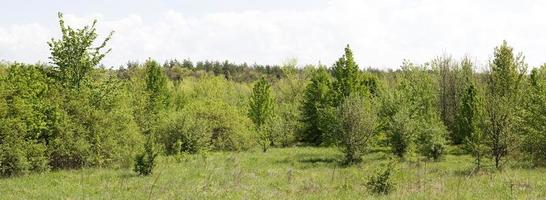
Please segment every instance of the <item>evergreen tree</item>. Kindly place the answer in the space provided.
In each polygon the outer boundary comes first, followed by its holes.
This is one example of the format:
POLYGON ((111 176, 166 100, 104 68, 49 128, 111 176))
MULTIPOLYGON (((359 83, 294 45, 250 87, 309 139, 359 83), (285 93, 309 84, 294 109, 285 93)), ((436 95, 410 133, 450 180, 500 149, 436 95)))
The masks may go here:
POLYGON ((300 141, 306 142, 315 145, 319 145, 323 142, 323 138, 326 134, 323 125, 329 123, 321 120, 325 110, 330 106, 331 86, 331 82, 330 77, 326 69, 322 68, 316 71, 311 79, 311 83, 308 84, 305 90, 304 97, 301 108, 302 116, 302 120, 304 123, 304 129, 300 138, 300 141))
POLYGON ((360 79, 359 70, 358 66, 354 60, 352 51, 348 44, 345 49, 344 55, 334 64, 333 69, 334 82, 333 83, 334 98, 333 100, 334 106, 340 105, 343 101, 343 99, 353 94, 358 94, 363 92, 363 86, 365 83, 360 79))

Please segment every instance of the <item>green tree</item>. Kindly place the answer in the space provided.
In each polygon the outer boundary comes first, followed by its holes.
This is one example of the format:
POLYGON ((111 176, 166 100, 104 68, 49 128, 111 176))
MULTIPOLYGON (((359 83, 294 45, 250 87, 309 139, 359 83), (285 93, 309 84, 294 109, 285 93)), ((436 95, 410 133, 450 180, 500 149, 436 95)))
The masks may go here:
POLYGON ((387 134, 391 147, 396 155, 401 157, 408 153, 413 151, 414 147, 423 155, 427 157, 435 160, 439 159, 444 152, 446 129, 439 116, 437 104, 437 84, 429 70, 424 66, 416 66, 410 62, 405 62, 402 68, 402 73, 401 82, 398 86, 396 100, 389 103, 395 103, 400 105, 395 106, 391 105, 386 105, 385 111, 382 112, 382 116, 387 116, 387 120, 392 119, 392 123, 382 123, 387 125, 387 134))
POLYGON ((145 107, 145 113, 146 117, 143 128, 144 132, 147 133, 153 129, 155 125, 159 122, 160 114, 163 110, 165 110, 168 104, 168 98, 167 79, 160 65, 155 61, 150 59, 144 64, 145 68, 145 80, 146 84, 145 88, 146 94, 147 99, 145 107))
POLYGON ((259 142, 262 147, 264 152, 268 150, 267 149, 272 141, 272 134, 267 131, 265 126, 268 121, 272 119, 273 115, 274 103, 273 97, 271 96, 270 85, 266 79, 263 77, 254 85, 252 93, 250 97, 250 105, 248 115, 254 124, 259 135, 259 142))
POLYGON ((516 146, 518 142, 518 136, 515 131, 517 127, 517 119, 516 115, 520 105, 519 97, 520 93, 521 82, 526 69, 526 65, 522 55, 514 56, 512 47, 508 46, 507 42, 503 41, 501 45, 495 48, 494 54, 494 58, 490 65, 490 70, 487 81, 487 89, 485 107, 486 116, 484 133, 486 138, 486 145, 491 150, 491 154, 494 159, 496 168, 500 168, 504 157, 508 155, 516 146))
POLYGON ((166 78, 160 66, 157 62, 150 59, 146 61, 145 65, 146 75, 146 85, 147 101, 145 111, 146 116, 143 128, 142 128, 146 136, 146 140, 143 151, 135 157, 135 172, 142 175, 150 175, 155 165, 155 159, 157 154, 155 138, 158 137, 157 132, 159 128, 160 116, 160 112, 166 108, 167 100, 166 96, 167 94, 166 78))
POLYGON ((51 54, 50 58, 54 67, 56 73, 56 77, 61 83, 65 87, 79 88, 83 80, 85 79, 95 66, 97 66, 100 62, 111 49, 106 50, 106 52, 100 51, 105 48, 113 33, 112 31, 98 47, 91 47, 97 38, 96 30, 95 26, 98 21, 94 20, 91 26, 86 26, 81 29, 74 29, 67 25, 66 27, 62 13, 58 13, 59 22, 61 29, 62 36, 59 40, 52 39, 48 44, 50 48, 51 54))
POLYGON ((358 94, 362 93, 364 88, 363 86, 365 83, 361 79, 358 66, 354 60, 352 51, 348 44, 345 49, 344 55, 334 64, 333 69, 334 82, 333 83, 334 98, 333 100, 334 106, 340 105, 343 101, 343 99, 353 94, 358 94))
POLYGON ((461 142, 466 150, 470 152, 475 159, 476 168, 480 169, 483 158, 487 150, 484 145, 484 140, 481 128, 482 114, 480 107, 481 102, 478 95, 478 91, 472 64, 468 59, 464 59, 461 63, 462 68, 461 79, 461 83, 463 84, 458 105, 456 117, 456 134, 452 134, 452 138, 456 143, 461 142))
POLYGON ((47 83, 48 79, 43 71, 40 67, 15 63, 8 69, 8 73, 6 77, 0 77, 0 176, 10 176, 34 172, 45 171, 49 169, 46 145, 52 138, 54 131, 50 129, 52 125, 53 117, 47 114, 48 112, 54 110, 47 104, 51 103, 48 98, 50 89, 47 83))
POLYGON ((396 90, 392 90, 383 94, 380 99, 381 103, 380 109, 378 114, 380 123, 381 130, 385 133, 386 141, 395 155, 401 158, 405 156, 407 152, 411 149, 413 137, 412 124, 410 120, 408 108, 405 102, 401 100, 400 92, 396 90))
POLYGON ((482 161, 484 155, 486 150, 484 144, 484 139, 482 131, 480 127, 481 115, 479 105, 479 101, 476 90, 473 83, 470 83, 467 87, 461 99, 460 112, 458 116, 458 129, 459 133, 465 133, 462 136, 466 148, 475 158, 475 162, 477 169, 480 169, 482 161))
MULTIPOLYGON (((448 130, 451 141, 455 144, 460 144, 464 141, 458 137, 457 133, 456 117, 458 112, 458 108, 460 92, 457 85, 464 84, 464 81, 460 82, 458 77, 460 69, 458 64, 450 57, 445 56, 437 58, 432 61, 432 65, 435 70, 438 74, 439 93, 438 96, 440 112, 440 116, 443 122, 448 130)), ((467 64, 471 64, 467 58, 467 62, 463 61, 463 65, 467 64)))
POLYGON ((145 176, 152 174, 153 170, 153 169, 156 165, 156 159, 158 155, 154 139, 154 137, 148 136, 144 145, 144 149, 142 153, 136 155, 134 169, 133 169, 137 174, 145 176))
POLYGON ((302 120, 304 123, 304 128, 299 140, 308 143, 315 145, 320 145, 326 135, 323 124, 329 123, 322 120, 322 116, 325 115, 324 111, 331 105, 331 79, 326 69, 321 68, 312 74, 311 82, 307 86, 304 93, 304 98, 300 109, 302 113, 302 120))
POLYGON ((546 135, 544 132, 546 129, 546 63, 539 68, 533 69, 531 72, 529 80, 529 86, 526 93, 525 109, 522 116, 525 125, 523 128, 524 137, 523 150, 529 154, 534 164, 539 165, 546 165, 546 135))
POLYGON ((339 143, 342 147, 345 154, 345 162, 349 164, 360 161, 361 155, 369 145, 371 140, 376 133, 378 126, 377 113, 375 109, 375 106, 371 99, 367 97, 353 96, 349 96, 340 106, 338 109, 338 124, 339 130, 337 130, 337 136, 339 140, 339 143))

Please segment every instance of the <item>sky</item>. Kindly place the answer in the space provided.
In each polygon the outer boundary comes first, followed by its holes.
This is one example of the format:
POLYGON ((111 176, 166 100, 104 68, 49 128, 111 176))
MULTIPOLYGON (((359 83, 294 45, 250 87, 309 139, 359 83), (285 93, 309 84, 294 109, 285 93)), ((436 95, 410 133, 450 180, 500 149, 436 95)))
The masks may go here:
POLYGON ((48 0, 31 0, 7 1, 1 0, 0 6, 0 60, 33 63, 40 61, 48 63, 49 49, 46 42, 60 36, 56 12, 63 12, 68 25, 77 28, 91 23, 94 18, 98 20, 97 29, 100 40, 111 31, 115 32, 108 46, 113 50, 103 61, 103 65, 117 67, 131 61, 142 62, 149 58, 163 62, 168 59, 215 60, 229 60, 237 63, 280 64, 294 57, 300 66, 307 64, 319 64, 332 65, 343 53, 343 48, 349 44, 360 67, 384 69, 398 69, 405 59, 417 63, 424 63, 438 56, 449 55, 457 59, 468 56, 480 65, 486 65, 493 55, 493 49, 505 40, 518 52, 522 52, 530 66, 540 66, 546 61, 546 1, 538 0, 343 0, 146 0, 48 0))

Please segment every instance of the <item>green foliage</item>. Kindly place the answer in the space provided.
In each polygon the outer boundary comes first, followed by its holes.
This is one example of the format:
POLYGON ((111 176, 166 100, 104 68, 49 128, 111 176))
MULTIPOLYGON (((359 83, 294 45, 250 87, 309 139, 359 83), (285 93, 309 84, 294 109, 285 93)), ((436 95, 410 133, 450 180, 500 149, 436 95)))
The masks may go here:
POLYGON ((304 123, 304 128, 300 137, 299 140, 308 143, 315 145, 319 145, 323 143, 324 137, 328 134, 324 128, 329 122, 329 120, 322 120, 326 113, 324 113, 331 103, 331 82, 330 77, 325 68, 321 68, 312 74, 311 82, 307 86, 304 95, 305 95, 300 109, 302 113, 302 120, 304 123))
POLYGON ((465 83, 461 96, 456 120, 457 124, 457 129, 456 140, 463 141, 464 147, 475 159, 476 168, 481 168, 482 161, 485 154, 488 154, 484 144, 484 136, 482 130, 483 113, 481 109, 481 99, 478 93, 478 89, 476 87, 476 82, 474 79, 474 74, 470 64, 463 64, 463 79, 465 83))
POLYGON ((360 77, 359 68, 355 61, 354 62, 353 54, 348 44, 345 49, 344 55, 334 64, 333 68, 333 72, 334 80, 333 85, 334 97, 333 102, 335 106, 340 105, 347 96, 361 94, 365 91, 364 83, 360 77))
POLYGON ((305 73, 299 73, 296 67, 296 63, 294 60, 285 64, 282 69, 286 77, 272 84, 272 91, 275 97, 275 116, 278 117, 271 122, 277 128, 274 128, 276 132, 274 135, 275 140, 272 142, 277 146, 287 147, 293 145, 296 141, 296 139, 303 126, 301 119, 303 114, 300 111, 300 103, 303 101, 305 88, 307 81, 305 73))
POLYGON ((436 161, 440 159, 445 153, 446 143, 445 139, 446 131, 445 126, 438 120, 428 119, 433 121, 419 123, 416 128, 417 141, 416 141, 419 152, 424 156, 428 158, 436 161))
POLYGON ((194 117, 185 112, 174 113, 169 116, 166 121, 161 124, 158 131, 159 142, 164 145, 167 155, 174 155, 182 152, 193 153, 197 153, 208 148, 210 140, 209 133, 210 132, 205 121, 195 119, 194 117))
POLYGON ((274 102, 272 97, 270 94, 270 85, 263 76, 254 86, 252 94, 250 98, 250 105, 248 115, 254 124, 259 135, 259 142, 263 148, 264 153, 267 149, 267 143, 272 143, 272 133, 262 126, 273 117, 274 102))
POLYGON ((64 26, 64 22, 60 16, 63 39, 50 41, 53 66, 10 64, 5 77, 0 78, 0 119, 0 125, 2 164, 4 175, 11 175, 45 171, 51 168, 77 168, 85 166, 116 166, 121 167, 130 166, 135 150, 141 140, 139 132, 131 114, 131 109, 124 86, 106 71, 93 69, 104 55, 98 52, 105 45, 95 48, 89 47, 96 37, 94 27, 75 30, 64 26))
POLYGON ((337 137, 344 153, 345 153, 345 162, 349 164, 360 161, 360 157, 367 147, 369 147, 371 140, 376 133, 378 124, 377 121, 377 114, 373 100, 374 99, 356 96, 348 96, 338 109, 338 124, 339 130, 337 130, 337 137))
POLYGON ((522 129, 524 138, 523 145, 523 150, 527 153, 535 165, 546 165, 546 134, 543 133, 546 129, 546 64, 538 68, 532 70, 530 75, 529 86, 527 91, 526 100, 522 116, 525 123, 525 125, 522 129))
MULTIPOLYGON (((304 144, 328 146, 334 144, 340 146, 348 163, 358 161, 368 147, 387 144, 396 156, 410 158, 417 153, 432 160, 440 161, 445 156, 447 135, 455 145, 464 144, 465 149, 473 156, 479 168, 483 159, 492 158, 498 169, 508 157, 522 160, 527 159, 538 165, 546 164, 546 117, 546 65, 533 70, 528 78, 523 55, 514 55, 512 48, 505 41, 496 49, 488 72, 473 72, 473 63, 465 57, 460 64, 448 57, 441 57, 423 65, 404 62, 401 71, 359 70, 349 46, 330 71, 320 64, 318 69, 311 65, 298 68, 294 59, 282 66, 252 65, 213 61, 196 62, 171 60, 162 65, 151 59, 142 64, 131 62, 119 69, 96 68, 109 50, 104 51, 111 34, 94 48, 97 37, 95 23, 77 30, 66 25, 61 13, 59 20, 62 36, 48 42, 51 52, 51 64, 28 65, 16 63, 0 62, 0 176, 10 176, 57 169, 92 167, 135 167, 135 171, 144 175, 151 173, 160 148, 168 155, 201 153, 211 151, 240 151, 252 148, 258 143, 264 152, 271 146, 282 147, 304 144)), ((384 171, 370 181, 370 188, 384 194, 388 174, 384 171)), ((306 188, 317 186, 306 183, 306 188)))
POLYGON ((79 88, 81 84, 95 66, 99 64, 100 62, 110 50, 110 49, 103 53, 101 49, 105 48, 113 33, 112 31, 98 47, 91 47, 97 38, 96 30, 95 26, 97 21, 93 21, 92 26, 86 26, 81 29, 74 29, 67 25, 66 27, 62 13, 58 13, 60 27, 62 35, 61 39, 56 40, 52 39, 48 44, 50 48, 51 54, 50 58, 55 66, 55 77, 60 81, 63 86, 68 87, 79 88))
POLYGON ((242 113, 232 106, 221 102, 214 102, 209 101, 205 102, 195 102, 184 109, 183 112, 187 112, 189 116, 200 123, 205 124, 208 131, 208 139, 211 150, 222 150, 235 151, 246 150, 253 146, 253 138, 251 134, 251 129, 252 125, 250 120, 242 113))
POLYGON ((491 155, 494 159, 496 168, 500 168, 504 157, 508 155, 515 147, 519 142, 519 138, 516 132, 518 120, 517 116, 521 102, 519 97, 521 94, 522 78, 525 73, 526 65, 521 55, 515 57, 513 53, 513 49, 504 41, 499 47, 495 48, 494 54, 494 58, 490 65, 490 71, 487 78, 487 91, 485 97, 485 123, 484 132, 486 139, 485 144, 491 151, 491 155))
POLYGON ((440 113, 440 117, 447 129, 448 130, 451 142, 455 144, 462 144, 465 136, 459 133, 465 133, 457 130, 457 116, 459 112, 460 97, 463 89, 460 88, 466 86, 466 80, 462 80, 460 76, 463 74, 461 68, 471 68, 472 63, 467 57, 459 64, 449 56, 443 56, 435 59, 431 63, 433 70, 437 73, 438 87, 439 88, 438 95, 438 104, 440 113))
POLYGON ((413 147, 413 141, 415 136, 413 134, 413 130, 415 127, 414 123, 409 117, 407 110, 402 110, 395 113, 394 116, 390 117, 392 121, 388 123, 386 130, 388 142, 393 153, 400 158, 404 157, 407 153, 412 151, 413 147))
POLYGON ((157 150, 155 146, 155 142, 152 135, 148 135, 145 143, 143 152, 137 155, 136 154, 135 161, 134 170, 137 174, 145 176, 152 174, 153 170, 153 169, 156 165, 156 159, 158 155, 157 150))
POLYGON ((168 95, 166 77, 163 72, 160 66, 156 61, 152 60, 147 60, 144 65, 146 73, 146 91, 148 94, 148 107, 149 113, 156 113, 163 109, 169 104, 167 99, 168 95))
POLYGON ((165 110, 168 105, 168 98, 166 78, 159 64, 155 61, 151 60, 147 60, 145 64, 144 63, 146 75, 145 79, 146 85, 145 89, 147 98, 146 104, 144 109, 146 117, 144 122, 143 127, 144 132, 148 132, 155 128, 155 126, 159 121, 160 116, 161 112, 165 110))
POLYGON ((248 115, 255 125, 258 128, 265 124, 268 119, 272 117, 273 113, 273 109, 274 102, 272 96, 271 97, 270 85, 263 76, 254 86, 252 94, 250 98, 250 106, 248 115))
POLYGON ((375 194, 382 195, 387 195, 393 191, 394 187, 393 181, 392 180, 392 176, 393 166, 394 165, 390 164, 388 166, 384 166, 376 171, 373 175, 368 178, 368 182, 366 184, 367 189, 373 193, 375 194))
POLYGON ((405 157, 406 154, 411 153, 415 150, 427 157, 436 160, 440 158, 444 152, 445 144, 446 128, 441 122, 437 110, 436 97, 435 93, 436 87, 433 77, 425 67, 416 66, 410 63, 405 63, 403 67, 401 82, 398 86, 397 91, 383 95, 381 110, 379 114, 381 119, 381 127, 386 133, 388 142, 394 154, 400 157, 405 157))

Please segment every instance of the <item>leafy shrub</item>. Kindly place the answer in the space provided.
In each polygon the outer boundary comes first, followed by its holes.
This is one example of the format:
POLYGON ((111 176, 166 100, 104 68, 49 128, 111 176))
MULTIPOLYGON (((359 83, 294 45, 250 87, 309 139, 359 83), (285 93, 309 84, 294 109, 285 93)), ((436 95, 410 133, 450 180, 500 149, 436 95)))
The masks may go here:
POLYGON ((247 118, 232 106, 221 102, 207 101, 197 101, 185 106, 180 112, 180 114, 173 114, 163 123, 159 129, 159 142, 163 144, 168 154, 174 154, 181 151, 195 153, 203 149, 236 151, 248 149, 253 146, 254 142, 250 132, 252 125, 249 119, 247 118))
POLYGON ((29 172, 41 172, 49 170, 48 161, 45 152, 45 145, 26 140, 23 137, 21 129, 23 124, 16 120, 7 120, 0 124, 0 176, 11 176, 28 173, 29 172))
POLYGON ((393 189, 394 185, 391 178, 393 168, 391 163, 389 166, 385 166, 382 170, 378 170, 374 175, 370 176, 368 181, 366 184, 367 189, 373 193, 376 194, 382 195, 386 195, 390 193, 393 189))
POLYGON ((187 113, 181 112, 172 114, 163 122, 159 129, 159 141, 165 148, 167 154, 172 155, 183 152, 192 153, 196 153, 204 149, 208 148, 208 144, 210 141, 209 135, 210 131, 207 125, 204 121, 193 118, 187 113))
POLYGON ((414 137, 413 132, 414 124, 410 119, 405 109, 403 109, 395 114, 388 123, 386 130, 388 143, 390 146, 393 153, 397 156, 401 158, 405 156, 408 152, 412 150, 413 144, 413 139, 414 137))
POLYGON ((419 126, 418 130, 417 145, 421 154, 427 158, 435 160, 439 160, 445 152, 445 136, 447 132, 444 125, 439 122, 434 123, 434 120, 431 119, 432 122, 426 122, 419 126))
POLYGON ((157 150, 155 147, 155 142, 152 135, 148 135, 144 147, 144 151, 137 155, 135 159, 135 161, 134 170, 137 174, 146 176, 151 174, 156 164, 157 150))
POLYGON ((369 145, 377 130, 378 125, 376 112, 373 105, 372 99, 358 96, 349 96, 340 106, 338 112, 339 126, 338 124, 339 130, 337 130, 339 142, 338 143, 344 148, 342 149, 345 154, 345 161, 349 164, 354 162, 360 160, 360 156, 369 145))
POLYGON ((249 119, 244 116, 241 112, 232 106, 221 102, 212 102, 198 102, 195 104, 188 106, 188 108, 184 110, 192 115, 197 120, 201 121, 206 124, 209 130, 210 144, 211 150, 227 150, 236 151, 248 149, 253 145, 252 137, 250 132, 252 125, 249 119))

